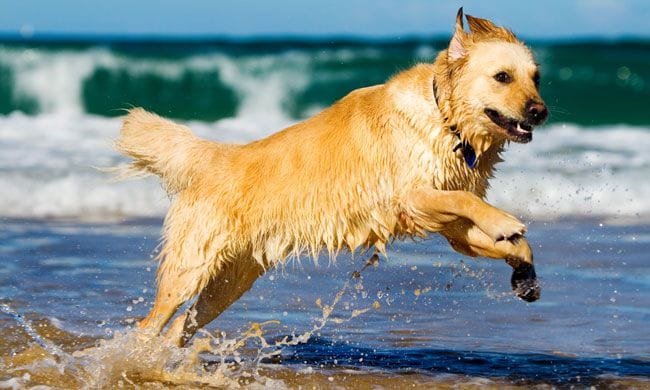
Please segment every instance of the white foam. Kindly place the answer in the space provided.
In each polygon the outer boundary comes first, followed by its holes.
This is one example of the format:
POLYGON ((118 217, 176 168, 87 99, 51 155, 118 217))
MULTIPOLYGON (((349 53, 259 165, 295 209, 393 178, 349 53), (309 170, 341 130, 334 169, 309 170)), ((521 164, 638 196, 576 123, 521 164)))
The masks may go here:
POLYGON ((650 216, 650 186, 647 181, 650 176, 650 157, 647 152, 650 147, 650 129, 622 125, 593 128, 586 128, 566 124, 552 126, 546 129, 537 130, 532 143, 525 145, 512 144, 504 156, 505 162, 500 165, 488 197, 493 203, 520 214, 546 219, 568 216, 590 217, 603 216, 648 220, 650 216))
POLYGON ((83 106, 80 100, 83 81, 96 67, 121 68, 132 74, 143 72, 176 79, 185 71, 218 70, 223 82, 235 90, 239 99, 237 116, 214 123, 194 122, 190 124, 198 135, 230 142, 245 142, 264 136, 291 123, 282 106, 291 94, 306 87, 309 59, 306 54, 292 52, 276 55, 237 58, 216 53, 172 60, 135 60, 100 49, 91 49, 92 53, 59 51, 52 53, 31 49, 20 53, 13 49, 0 47, 0 64, 10 60, 16 86, 25 99, 37 100, 42 113, 33 117, 17 112, 0 118, 0 185, 4 189, 0 194, 0 216, 17 217, 71 217, 100 218, 126 216, 162 216, 169 202, 155 178, 123 183, 112 183, 109 176, 93 168, 113 166, 125 160, 112 150, 110 141, 118 136, 119 120, 83 114, 83 106))
MULTIPOLYGON (((217 52, 169 59, 128 57, 104 48, 91 48, 83 50, 61 50, 53 51, 0 46, 0 65, 12 70, 14 102, 26 101, 37 103, 39 113, 67 115, 80 115, 84 114, 83 83, 99 68, 115 71, 122 71, 131 76, 145 75, 156 75, 169 80, 178 80, 187 72, 216 72, 223 83, 234 90, 238 98, 237 118, 262 118, 271 130, 289 120, 282 107, 289 97, 308 85, 313 58, 306 52, 292 51, 276 54, 245 56, 235 56, 217 52)), ((335 51, 334 55, 344 56, 346 54, 335 51)))
MULTIPOLYGON (((16 112, 6 116, 0 116, 0 189, 0 216, 11 217, 74 217, 89 218, 140 217, 163 216, 169 202, 156 177, 116 183, 110 175, 95 168, 116 166, 127 161, 112 149, 112 143, 119 133, 120 119, 86 115, 71 115, 61 112, 31 116, 16 112)), ((260 137, 273 131, 265 120, 249 116, 233 118, 214 123, 194 122, 189 124, 199 136, 231 142, 244 142, 260 137)), ((281 127, 288 124, 289 120, 278 115, 275 125, 281 127)))
MULTIPOLYGON (((169 203, 156 178, 123 182, 113 182, 111 176, 94 168, 113 166, 126 161, 110 147, 120 128, 120 119, 85 115, 51 113, 34 116, 15 113, 0 118, 0 217, 37 217, 109 218, 163 216, 169 203)), ((645 221, 650 220, 650 158, 647 152, 650 148, 650 129, 622 125, 597 128, 584 128, 572 125, 556 125, 536 131, 533 142, 525 145, 511 144, 492 184, 488 199, 496 205, 521 215, 541 219, 551 219, 566 216, 631 218, 645 221)), ((263 111, 245 111, 239 116, 212 123, 193 122, 189 124, 198 135, 206 138, 231 142, 245 142, 262 137, 291 123, 281 111, 271 125, 267 119, 269 114, 263 111)), ((258 93, 276 95, 261 88, 258 93)), ((280 111, 279 105, 268 105, 274 110, 280 111)))
POLYGON ((70 114, 79 114, 83 112, 82 95, 82 89, 83 81, 90 76, 95 69, 100 66, 109 67, 115 66, 116 60, 115 55, 104 49, 93 48, 86 51, 76 51, 70 50, 52 51, 6 47, 0 46, 0 65, 8 66, 12 70, 13 76, 13 100, 18 101, 36 101, 40 112, 56 112, 70 114))
POLYGON ((197 57, 189 60, 189 64, 193 66, 206 61, 208 66, 218 65, 220 80, 236 91, 240 99, 237 115, 240 118, 254 118, 262 121, 270 126, 285 124, 289 119, 282 107, 290 96, 305 88, 309 82, 308 71, 310 64, 310 58, 303 53, 290 52, 280 55, 258 56, 236 60, 226 56, 216 55, 209 57, 197 57))

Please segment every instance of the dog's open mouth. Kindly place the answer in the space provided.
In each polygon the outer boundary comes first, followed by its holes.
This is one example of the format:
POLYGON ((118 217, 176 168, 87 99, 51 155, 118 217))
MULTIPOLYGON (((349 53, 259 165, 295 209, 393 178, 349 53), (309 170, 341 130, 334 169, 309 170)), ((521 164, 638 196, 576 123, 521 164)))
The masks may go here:
POLYGON ((491 121, 506 131, 507 137, 516 142, 525 143, 532 141, 532 136, 533 126, 525 122, 520 122, 514 119, 505 116, 493 109, 486 108, 484 111, 487 116, 491 119, 491 121))

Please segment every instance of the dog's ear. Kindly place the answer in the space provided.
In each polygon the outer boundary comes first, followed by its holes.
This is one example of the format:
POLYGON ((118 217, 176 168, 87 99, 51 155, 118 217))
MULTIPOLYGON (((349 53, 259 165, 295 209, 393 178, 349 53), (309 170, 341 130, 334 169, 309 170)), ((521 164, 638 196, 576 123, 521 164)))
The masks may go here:
POLYGON ((500 28, 490 21, 486 19, 479 18, 468 15, 466 16, 469 26, 471 33, 479 35, 484 35, 494 33, 500 28))
POLYGON ((507 29, 497 26, 489 20, 466 15, 466 16, 471 34, 475 36, 475 40, 478 40, 494 38, 502 39, 509 42, 517 41, 515 35, 507 29))
POLYGON ((463 18, 463 8, 461 7, 458 11, 456 18, 455 30, 451 40, 449 46, 447 53, 448 61, 453 62, 461 58, 466 55, 467 51, 465 46, 466 44, 467 33, 464 31, 463 18))

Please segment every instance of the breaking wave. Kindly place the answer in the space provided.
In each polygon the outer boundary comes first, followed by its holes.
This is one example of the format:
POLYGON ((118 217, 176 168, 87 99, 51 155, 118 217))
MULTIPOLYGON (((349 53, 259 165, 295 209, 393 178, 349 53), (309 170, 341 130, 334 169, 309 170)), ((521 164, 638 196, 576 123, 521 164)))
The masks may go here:
MULTIPOLYGON (((35 116, 15 113, 0 118, 0 176, 0 216, 20 218, 69 217, 90 219, 163 216, 170 202, 155 178, 115 183, 110 175, 95 168, 113 166, 126 161, 112 149, 112 140, 117 136, 120 125, 119 119, 88 115, 43 114, 35 116)), ((497 205, 522 215, 542 219, 554 219, 566 216, 607 217, 647 220, 650 215, 650 187, 646 184, 650 165, 650 129, 623 125, 589 128, 566 124, 557 124, 538 130, 532 143, 526 145, 510 144, 490 189, 488 199, 497 205)), ((275 121, 267 121, 267 114, 251 114, 214 122, 189 122, 192 129, 202 137, 224 141, 245 142, 267 135, 292 121, 276 111, 275 121)))
MULTIPOLYGON (((431 61, 446 42, 433 40, 399 42, 329 41, 311 42, 279 42, 110 43, 0 43, 0 187, 0 216, 19 218, 72 217, 93 219, 162 216, 169 202, 155 179, 118 183, 94 167, 113 166, 124 161, 110 146, 118 131, 122 109, 139 105, 168 117, 184 120, 201 136, 224 141, 246 142, 269 134, 317 112, 355 88, 379 83, 417 61, 431 61)), ((566 216, 598 216, 645 219, 650 215, 650 187, 645 183, 650 169, 650 122, 645 105, 650 95, 650 57, 646 42, 622 44, 550 44, 534 46, 544 77, 542 92, 552 110, 550 125, 537 131, 531 145, 511 145, 490 190, 489 199, 500 206, 525 216, 546 220, 566 216), (627 58, 623 66, 617 59, 627 58)))

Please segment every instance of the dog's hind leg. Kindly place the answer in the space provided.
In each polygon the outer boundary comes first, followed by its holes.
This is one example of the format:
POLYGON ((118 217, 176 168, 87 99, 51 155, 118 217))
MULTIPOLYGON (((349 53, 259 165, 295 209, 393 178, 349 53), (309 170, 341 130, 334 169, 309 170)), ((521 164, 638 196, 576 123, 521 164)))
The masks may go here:
POLYGON ((153 307, 147 316, 138 325, 139 329, 144 329, 158 335, 179 307, 185 302, 194 296, 198 287, 198 278, 196 273, 186 269, 173 269, 169 267, 158 273, 158 283, 156 296, 153 307))
POLYGON ((175 319, 166 334, 166 339, 179 346, 184 346, 198 330, 213 320, 252 287, 254 283, 265 271, 260 264, 252 259, 235 259, 224 264, 222 269, 208 283, 200 293, 197 300, 189 310, 175 319))

